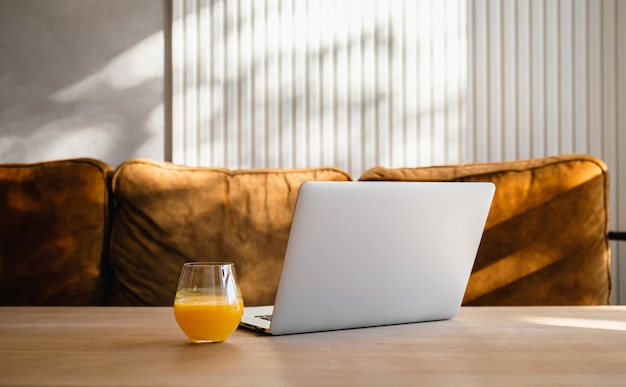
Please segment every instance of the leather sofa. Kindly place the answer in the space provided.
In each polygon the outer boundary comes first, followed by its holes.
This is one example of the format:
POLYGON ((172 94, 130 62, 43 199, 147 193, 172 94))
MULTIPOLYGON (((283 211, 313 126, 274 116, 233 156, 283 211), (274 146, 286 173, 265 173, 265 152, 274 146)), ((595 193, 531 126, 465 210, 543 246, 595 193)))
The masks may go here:
POLYGON ((298 188, 306 180, 491 181, 496 184, 496 193, 463 304, 469 305, 609 305, 611 292, 608 204, 608 172, 605 163, 588 155, 570 154, 530 160, 411 168, 372 168, 356 178, 337 168, 231 170, 220 168, 192 167, 141 159, 129 160, 114 168, 101 161, 84 158, 25 164, 0 164, 0 305, 172 305, 181 266, 188 261, 233 261, 235 265, 246 305, 272 304, 277 286, 298 188))

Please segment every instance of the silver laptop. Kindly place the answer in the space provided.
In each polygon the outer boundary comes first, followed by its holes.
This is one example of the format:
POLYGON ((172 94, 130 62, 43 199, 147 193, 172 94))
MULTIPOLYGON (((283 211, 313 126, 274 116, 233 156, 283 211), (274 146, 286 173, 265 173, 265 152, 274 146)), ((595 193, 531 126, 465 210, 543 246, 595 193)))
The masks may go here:
POLYGON ((450 319, 459 311, 480 242, 496 186, 487 182, 377 182, 307 182, 300 186, 282 270, 274 306, 245 307, 241 326, 274 335, 290 334, 450 319))

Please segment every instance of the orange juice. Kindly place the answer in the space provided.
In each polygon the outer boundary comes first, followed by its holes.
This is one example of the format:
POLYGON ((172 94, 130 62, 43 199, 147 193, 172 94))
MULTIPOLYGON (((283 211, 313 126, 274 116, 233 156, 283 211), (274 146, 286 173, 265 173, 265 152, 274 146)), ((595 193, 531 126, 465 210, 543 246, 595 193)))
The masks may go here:
POLYGON ((174 313, 177 323, 190 340, 194 342, 223 342, 236 330, 240 322, 243 312, 243 302, 240 300, 234 304, 229 303, 225 297, 219 297, 204 295, 195 295, 186 297, 177 297, 174 303, 174 313))

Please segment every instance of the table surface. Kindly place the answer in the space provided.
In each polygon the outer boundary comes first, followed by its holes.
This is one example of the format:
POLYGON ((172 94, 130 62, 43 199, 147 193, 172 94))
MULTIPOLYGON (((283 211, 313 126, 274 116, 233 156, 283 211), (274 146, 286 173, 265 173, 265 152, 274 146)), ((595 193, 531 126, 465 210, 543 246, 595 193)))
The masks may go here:
POLYGON ((464 385, 484 386, 523 385, 586 385, 624 385, 626 381, 626 306, 599 307, 465 307, 452 320, 360 329, 271 337, 240 328, 227 342, 219 344, 191 344, 175 324, 172 307, 0 307, 0 386, 286 386, 309 385, 313 386, 464 385))

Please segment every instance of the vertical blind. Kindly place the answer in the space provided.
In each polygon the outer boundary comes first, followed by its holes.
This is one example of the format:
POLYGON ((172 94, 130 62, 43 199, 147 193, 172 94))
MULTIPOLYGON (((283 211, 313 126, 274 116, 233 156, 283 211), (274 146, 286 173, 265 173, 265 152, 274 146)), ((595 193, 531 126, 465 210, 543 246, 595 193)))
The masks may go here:
POLYGON ((357 176, 366 169, 376 165, 399 166, 457 162, 464 158, 464 142, 467 81, 466 10, 464 0, 307 0, 276 0, 190 1, 174 0, 173 35, 174 98, 173 121, 173 161, 181 163, 235 168, 337 166, 357 176))
POLYGON ((490 161, 494 160, 527 158, 569 152, 591 153, 614 161, 616 154, 616 120, 617 38, 623 49, 625 36, 618 37, 616 0, 540 0, 518 1, 476 0, 470 2, 468 38, 471 47, 470 74, 470 124, 475 139, 469 159, 490 161))
MULTIPOLYGON (((591 154, 606 161, 610 175, 610 216, 612 229, 626 229, 626 158, 617 150, 626 149, 626 0, 283 0, 173 0, 172 49, 173 84, 172 161, 182 164, 239 168, 337 166, 357 177, 375 164, 393 167, 521 159, 573 152, 591 154)), ((626 251, 614 245, 612 268, 617 281, 626 282, 626 251)), ((626 303, 626 285, 616 291, 615 301, 626 303)))

